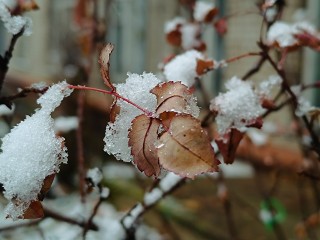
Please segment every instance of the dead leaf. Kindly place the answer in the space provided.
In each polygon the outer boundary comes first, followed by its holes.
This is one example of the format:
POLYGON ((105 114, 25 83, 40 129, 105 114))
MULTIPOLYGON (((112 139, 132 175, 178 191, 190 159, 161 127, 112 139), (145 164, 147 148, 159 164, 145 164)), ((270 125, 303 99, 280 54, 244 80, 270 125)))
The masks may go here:
POLYGON ((157 177, 160 173, 160 167, 155 144, 156 144, 158 136, 158 129, 160 125, 160 120, 148 117, 143 114, 136 117, 132 122, 132 127, 128 134, 129 140, 129 146, 131 146, 131 152, 133 156, 134 162, 137 166, 140 171, 145 173, 147 177, 153 176, 157 177))
POLYGON ((305 46, 307 46, 317 51, 320 51, 320 39, 316 36, 313 35, 306 32, 300 34, 296 34, 293 36, 297 39, 298 39, 300 45, 305 46))
POLYGON ((178 46, 177 47, 181 46, 182 42, 182 35, 179 29, 175 29, 177 30, 174 30, 166 34, 166 39, 168 43, 174 46, 178 46))
POLYGON ((187 105, 187 97, 191 95, 191 92, 188 87, 184 85, 180 82, 169 82, 165 83, 162 83, 153 88, 150 92, 157 96, 157 106, 156 113, 160 114, 161 113, 167 111, 171 111, 180 112, 184 111, 187 105))
POLYGON ((110 65, 110 56, 114 48, 114 47, 111 43, 107 43, 103 48, 100 53, 99 60, 100 68, 100 72, 106 86, 112 89, 116 89, 115 88, 111 82, 110 79, 109 67, 110 65))
POLYGON ((197 59, 196 71, 198 75, 202 75, 208 72, 209 71, 214 69, 214 62, 213 60, 209 60, 197 59))
POLYGON ((170 125, 167 131, 163 133, 159 140, 158 153, 159 161, 163 168, 176 173, 183 177, 194 178, 194 176, 203 173, 217 171, 218 162, 215 157, 215 155, 206 132, 201 128, 201 124, 199 120, 187 114, 178 114, 170 120, 170 125))
POLYGON ((217 14, 218 13, 218 9, 216 8, 212 8, 206 15, 204 19, 204 22, 207 23, 211 22, 217 14))
POLYGON ((110 109, 110 113, 109 115, 111 124, 112 123, 114 123, 116 119, 116 117, 120 112, 120 107, 121 106, 117 105, 117 99, 115 99, 110 109))
POLYGON ((220 152, 223 157, 225 163, 228 164, 232 164, 234 161, 237 148, 244 135, 244 133, 243 133, 238 130, 234 128, 231 128, 231 131, 221 138, 215 140, 215 141, 218 146, 220 152))
POLYGON ((38 200, 42 201, 50 189, 56 174, 55 173, 50 175, 45 178, 41 189, 38 195, 38 200))
POLYGON ((24 213, 22 218, 25 219, 34 219, 43 218, 44 216, 44 212, 43 207, 40 201, 32 201, 27 209, 24 213))

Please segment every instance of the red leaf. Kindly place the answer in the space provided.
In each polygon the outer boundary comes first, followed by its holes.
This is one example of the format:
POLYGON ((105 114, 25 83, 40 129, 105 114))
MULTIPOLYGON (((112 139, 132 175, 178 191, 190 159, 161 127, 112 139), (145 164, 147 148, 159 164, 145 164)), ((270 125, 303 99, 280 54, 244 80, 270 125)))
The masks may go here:
POLYGON ((320 39, 315 36, 310 34, 306 32, 301 34, 297 34, 293 35, 299 40, 300 45, 305 46, 307 46, 317 51, 320 51, 320 39))
POLYGON ((110 64, 110 56, 114 48, 114 47, 111 43, 107 43, 103 48, 100 53, 99 60, 100 68, 100 72, 106 86, 112 89, 115 89, 113 85, 110 80, 109 68, 110 64))
POLYGON ((157 177, 160 173, 160 167, 156 149, 155 144, 157 142, 158 134, 158 129, 160 125, 160 121, 156 119, 147 117, 147 116, 143 114, 136 117, 132 122, 132 127, 129 133, 129 146, 131 146, 131 152, 133 156, 134 162, 137 166, 140 171, 145 173, 147 177, 153 176, 157 177))
POLYGON ((217 34, 223 35, 227 33, 227 23, 226 19, 222 18, 218 20, 214 23, 214 26, 216 30, 219 33, 217 34))
POLYGON ((40 201, 32 201, 27 209, 24 213, 22 218, 25 219, 32 219, 43 218, 44 216, 44 212, 43 207, 40 201))
POLYGON ((207 23, 211 22, 217 14, 218 13, 218 9, 216 8, 212 8, 207 14, 204 19, 204 22, 207 23))
POLYGON ((205 172, 210 172, 217 171, 218 162, 215 157, 215 155, 206 132, 201 128, 201 124, 199 120, 187 114, 178 114, 171 119, 169 128, 162 135, 159 140, 158 153, 159 161, 163 168, 176 173, 183 177, 194 178, 194 176, 205 172))
POLYGON ((191 93, 188 87, 184 85, 180 82, 166 82, 168 83, 163 83, 158 85, 151 90, 150 92, 157 96, 157 107, 156 111, 157 113, 161 113, 167 111, 173 111, 180 112, 184 111, 187 105, 187 97, 191 95, 191 93))
POLYGON ((196 71, 198 75, 202 75, 213 69, 214 69, 214 61, 212 60, 207 60, 197 59, 197 62, 196 71))
POLYGON ((232 164, 234 161, 236 151, 238 146, 244 135, 245 134, 241 132, 236 129, 232 128, 231 131, 222 138, 218 139, 215 140, 217 144, 221 154, 223 157, 225 163, 228 164, 232 164))
POLYGON ((181 46, 182 40, 182 35, 179 29, 177 29, 175 30, 170 32, 166 34, 166 39, 168 43, 174 46, 178 46, 177 47, 181 46))

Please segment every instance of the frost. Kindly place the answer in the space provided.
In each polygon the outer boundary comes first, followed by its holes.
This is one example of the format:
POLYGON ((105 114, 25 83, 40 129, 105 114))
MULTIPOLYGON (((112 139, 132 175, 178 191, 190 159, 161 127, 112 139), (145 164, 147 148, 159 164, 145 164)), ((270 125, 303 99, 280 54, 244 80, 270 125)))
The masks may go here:
POLYGON ((60 105, 63 98, 69 96, 72 90, 67 88, 67 83, 63 82, 52 86, 44 95, 38 99, 38 103, 43 107, 37 110, 32 116, 27 116, 27 118, 12 129, 2 140, 0 159, 0 181, 5 189, 4 196, 9 200, 15 201, 8 204, 5 211, 11 218, 16 219, 21 216, 28 207, 31 201, 36 200, 42 186, 45 177, 54 173, 59 172, 59 164, 67 162, 67 149, 63 145, 64 138, 57 138, 53 128, 54 122, 50 115, 55 108, 60 105))
POLYGON ((204 57, 201 53, 195 50, 191 50, 177 56, 173 59, 167 64, 165 65, 164 70, 164 74, 169 81, 180 81, 185 85, 189 87, 193 86, 195 82, 195 78, 199 76, 198 75, 196 71, 197 59, 203 59, 204 57))
POLYGON ((54 128, 56 132, 65 133, 69 132, 69 131, 77 129, 79 124, 79 120, 78 117, 74 116, 70 117, 64 117, 63 116, 55 118, 54 123, 54 128))
POLYGON ((100 169, 96 167, 97 168, 89 169, 87 172, 87 173, 86 177, 90 179, 91 179, 91 180, 95 187, 96 186, 100 183, 103 178, 103 177, 102 173, 100 169))
POLYGON ((163 192, 158 188, 154 188, 151 192, 147 192, 144 196, 144 201, 145 205, 149 206, 154 204, 155 203, 160 200, 163 195, 163 192))
POLYGON ((208 2, 200 1, 196 1, 194 9, 193 16, 196 21, 201 22, 205 20, 205 18, 210 11, 215 8, 214 4, 208 2))
POLYGON ((184 18, 180 17, 175 17, 175 18, 165 23, 164 31, 165 33, 169 33, 178 29, 178 27, 183 25, 187 22, 186 21, 184 18))
POLYGON ((314 26, 309 23, 305 21, 298 22, 293 24, 289 24, 281 21, 278 21, 271 26, 267 34, 267 40, 270 45, 277 44, 280 48, 284 48, 294 46, 298 44, 298 40, 295 37, 296 34, 307 33, 313 35, 317 35, 317 32, 314 26))
POLYGON ((24 27, 24 32, 23 34, 27 36, 31 35, 32 31, 32 21, 31 19, 27 17, 17 16, 12 16, 8 8, 11 6, 11 3, 8 4, 7 1, 1 0, 0 1, 0 18, 3 23, 8 31, 9 32, 13 34, 18 34, 24 27))
MULTIPOLYGON (((104 140, 105 144, 104 149, 108 154, 113 154, 118 160, 122 160, 128 162, 132 160, 131 150, 128 144, 128 132, 131 127, 131 123, 134 118, 142 113, 142 111, 131 105, 119 99, 117 103, 120 107, 120 113, 118 114, 114 123, 109 123, 106 128, 106 132, 104 140)), ((118 94, 130 100, 140 106, 150 111, 154 111, 157 103, 155 95, 150 93, 150 90, 160 83, 160 80, 150 73, 143 73, 142 75, 134 74, 129 74, 125 84, 119 84, 116 86, 118 94)))
POLYGON ((260 104, 258 95, 254 91, 253 87, 251 83, 247 81, 245 82, 240 79, 236 77, 234 77, 226 83, 226 87, 228 91, 225 93, 220 93, 217 97, 212 100, 210 105, 210 109, 217 112, 216 121, 218 133, 222 135, 228 132, 230 128, 235 128, 241 131, 246 130, 246 125, 250 124, 258 117, 263 113, 263 109, 260 104))

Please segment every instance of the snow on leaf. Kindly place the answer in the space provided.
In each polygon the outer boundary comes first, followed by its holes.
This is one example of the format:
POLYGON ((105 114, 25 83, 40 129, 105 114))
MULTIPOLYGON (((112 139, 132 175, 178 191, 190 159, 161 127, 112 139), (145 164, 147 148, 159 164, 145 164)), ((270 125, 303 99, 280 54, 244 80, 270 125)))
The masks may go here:
POLYGON ((151 90, 150 92, 157 96, 157 106, 156 111, 157 113, 161 113, 167 111, 183 112, 186 108, 187 104, 187 99, 186 99, 188 95, 191 95, 191 93, 187 86, 184 85, 180 82, 166 82, 168 83, 163 83, 158 85, 151 90))
POLYGON ((109 72, 110 60, 110 56, 114 48, 114 47, 111 43, 107 43, 103 48, 100 53, 99 60, 100 68, 100 72, 106 86, 112 89, 114 89, 114 87, 110 80, 109 72))
POLYGON ((196 71, 198 75, 201 75, 206 73, 214 68, 214 62, 213 60, 209 60, 197 59, 196 71))
POLYGON ((231 164, 234 162, 235 156, 236 151, 238 146, 244 135, 244 133, 234 128, 233 128, 226 134, 225 134, 223 138, 216 139, 216 144, 217 144, 221 154, 223 157, 225 163, 227 164, 231 164))
POLYGON ((147 116, 143 114, 136 117, 132 122, 132 127, 129 133, 129 146, 131 146, 131 152, 133 156, 133 161, 137 166, 140 171, 145 173, 147 177, 153 176, 157 177, 160 173, 160 167, 158 158, 157 154, 157 150, 155 146, 155 142, 157 141, 158 136, 157 132, 160 125, 159 120, 152 118, 147 117, 147 116))
POLYGON ((205 172, 210 172, 217 171, 218 162, 215 158, 215 155, 207 135, 201 127, 201 124, 199 120, 187 114, 178 114, 172 118, 170 125, 166 132, 163 133, 159 140, 158 155, 160 163, 163 168, 173 172, 183 177, 194 178, 194 176, 205 172))
POLYGON ((29 206, 24 213, 22 218, 25 219, 34 219, 43 218, 44 216, 44 212, 43 207, 40 201, 32 201, 29 206))

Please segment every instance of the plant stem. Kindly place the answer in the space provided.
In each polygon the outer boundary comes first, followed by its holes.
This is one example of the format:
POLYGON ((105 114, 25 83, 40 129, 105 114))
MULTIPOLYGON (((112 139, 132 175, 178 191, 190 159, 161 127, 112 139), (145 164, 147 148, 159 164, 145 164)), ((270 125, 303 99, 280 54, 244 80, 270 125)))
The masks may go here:
POLYGON ((154 114, 146 109, 145 109, 140 106, 136 104, 130 100, 118 94, 117 92, 113 91, 108 91, 101 89, 91 87, 83 86, 77 85, 79 86, 69 85, 69 88, 73 89, 82 90, 87 90, 94 91, 106 94, 111 95, 124 101, 128 103, 137 108, 147 115, 149 117, 153 116, 154 114))

